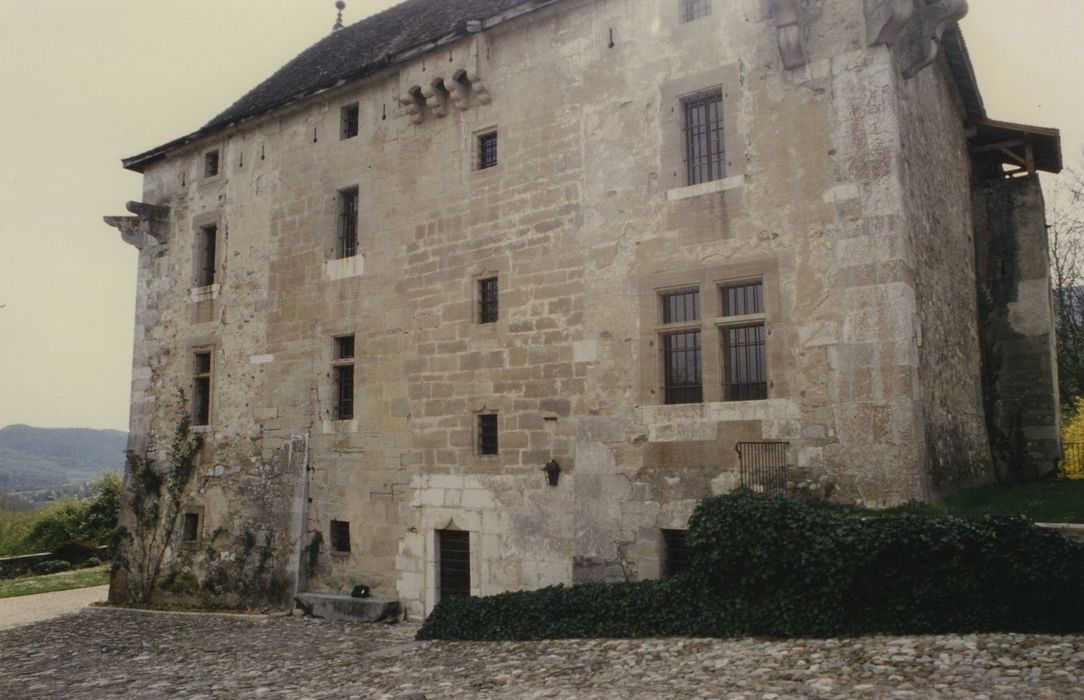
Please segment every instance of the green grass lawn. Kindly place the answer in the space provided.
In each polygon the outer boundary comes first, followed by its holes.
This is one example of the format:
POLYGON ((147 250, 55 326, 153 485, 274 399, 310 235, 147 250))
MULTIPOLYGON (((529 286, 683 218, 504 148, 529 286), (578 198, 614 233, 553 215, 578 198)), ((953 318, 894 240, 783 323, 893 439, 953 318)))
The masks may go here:
POLYGON ((942 504, 915 504, 903 507, 900 511, 934 515, 947 515, 969 518, 974 518, 989 515, 1022 515, 1035 522, 1054 523, 1084 523, 1084 480, 1050 480, 1026 484, 1008 485, 991 485, 974 488, 955 493, 942 504))
POLYGON ((105 564, 101 566, 40 576, 0 580, 0 598, 6 598, 95 586, 108 584, 110 564, 105 564))

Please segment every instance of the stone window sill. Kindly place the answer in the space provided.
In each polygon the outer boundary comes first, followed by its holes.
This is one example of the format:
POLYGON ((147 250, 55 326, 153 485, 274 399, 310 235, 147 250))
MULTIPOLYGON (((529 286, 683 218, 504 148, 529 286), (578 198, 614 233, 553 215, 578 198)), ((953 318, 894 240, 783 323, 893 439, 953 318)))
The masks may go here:
POLYGON ((695 197, 736 189, 744 183, 744 175, 736 175, 721 179, 684 187, 675 188, 667 190, 666 197, 668 201, 678 201, 695 197))
POLYGON ((211 285, 195 287, 190 290, 190 297, 192 302, 199 302, 218 298, 220 291, 220 285, 216 283, 211 285))
POLYGON ((325 263, 325 272, 327 279, 331 281, 363 276, 364 272, 364 255, 359 254, 351 257, 327 260, 325 263))

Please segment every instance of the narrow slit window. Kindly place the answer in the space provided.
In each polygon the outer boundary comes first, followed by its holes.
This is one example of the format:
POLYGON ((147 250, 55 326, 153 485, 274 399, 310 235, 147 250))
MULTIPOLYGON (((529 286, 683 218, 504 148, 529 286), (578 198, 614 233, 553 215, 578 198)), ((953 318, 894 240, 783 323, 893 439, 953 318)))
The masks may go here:
POLYGON ((333 385, 334 417, 338 420, 348 420, 354 417, 354 377, 355 337, 350 335, 333 338, 334 346, 332 371, 333 377, 333 385))
POLYGON ((340 138, 343 140, 355 137, 359 132, 359 106, 357 102, 341 106, 340 117, 340 138))
POLYGON ((349 553, 351 550, 350 525, 348 521, 331 520, 330 523, 330 533, 331 547, 332 551, 342 553, 349 553))
POLYGON ((479 323, 483 324, 494 323, 499 319, 499 294, 498 279, 497 277, 480 280, 478 292, 479 298, 479 323))
POLYGON ((487 133, 483 134, 478 137, 478 170, 491 168, 496 166, 498 162, 497 157, 497 131, 487 133))
POLYGON ((211 373, 212 369, 210 352, 196 352, 194 357, 193 405, 192 416, 192 423, 196 426, 209 426, 210 417, 211 373))
POLYGON ((494 455, 498 454, 498 416, 495 414, 484 414, 478 416, 478 452, 482 455, 494 455))
POLYGON ((358 190, 356 187, 340 191, 338 195, 338 226, 336 250, 336 257, 341 259, 352 257, 357 254, 358 240, 358 190))
POLYGON ((196 286, 212 286, 216 280, 216 263, 218 226, 213 224, 200 228, 198 236, 198 254, 196 286))
POLYGON ((684 119, 685 160, 688 184, 693 185, 725 178, 725 149, 723 139, 723 111, 721 90, 712 90, 683 99, 684 119))

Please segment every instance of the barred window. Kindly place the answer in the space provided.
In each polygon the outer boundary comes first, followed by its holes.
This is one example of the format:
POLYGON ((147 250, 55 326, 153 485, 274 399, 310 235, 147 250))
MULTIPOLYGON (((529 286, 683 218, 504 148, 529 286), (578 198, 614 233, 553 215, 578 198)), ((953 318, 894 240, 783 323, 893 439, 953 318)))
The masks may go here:
POLYGON ((713 90, 688 97, 683 100, 684 122, 685 158, 688 184, 693 185, 725 178, 725 149, 723 141, 723 123, 722 94, 721 90, 713 90))
POLYGON ((340 140, 348 139, 357 136, 359 132, 359 106, 357 102, 341 106, 340 115, 340 140))
POLYGON ((212 224, 200 228, 197 243, 197 261, 196 286, 207 286, 215 284, 216 274, 217 225, 212 224))
POLYGON ((682 22, 688 22, 711 14, 711 0, 679 0, 682 22))
POLYGON ((194 363, 193 396, 192 424, 196 426, 209 426, 210 410, 211 380, 211 352, 196 352, 193 357, 194 363))
POLYGON ((689 570, 690 564, 690 552, 687 545, 687 530, 663 529, 662 532, 664 544, 664 576, 668 577, 683 573, 689 570))
POLYGON ((336 252, 336 257, 341 259, 355 256, 357 254, 358 236, 358 187, 338 191, 338 226, 336 252))
MULTIPOLYGON (((669 404, 694 403, 703 401, 701 358, 701 330, 697 328, 662 334, 661 341, 663 357, 665 402, 669 404)), ((661 298, 662 306, 662 319, 664 324, 686 323, 700 320, 700 290, 688 290, 663 294, 661 298)))
POLYGON ((479 313, 478 317, 481 324, 495 323, 499 317, 499 296, 498 278, 494 277, 480 280, 478 284, 479 313))
POLYGON ((478 138, 478 143, 477 166, 479 170, 490 168, 497 165, 497 131, 481 134, 478 138))
MULTIPOLYGON (((766 329, 763 322, 730 326, 720 328, 723 369, 723 399, 729 401, 764 400, 768 395, 766 345, 766 329)), ((722 288, 723 315, 728 317, 764 314, 763 282, 756 282, 729 286, 722 288)))
POLYGON ((482 455, 494 455, 498 454, 499 447, 498 442, 498 416, 495 414, 484 414, 478 416, 478 453, 482 455))
POLYGON ((354 371, 355 339, 353 335, 347 335, 334 338, 333 364, 332 368, 334 384, 333 391, 334 413, 336 420, 348 420, 353 418, 354 390, 354 371))

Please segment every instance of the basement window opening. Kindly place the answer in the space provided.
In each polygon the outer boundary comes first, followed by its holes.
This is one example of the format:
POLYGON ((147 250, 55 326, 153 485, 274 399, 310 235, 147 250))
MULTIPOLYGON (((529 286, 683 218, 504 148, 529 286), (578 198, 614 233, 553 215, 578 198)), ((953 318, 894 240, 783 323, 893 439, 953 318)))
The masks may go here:
POLYGON ((348 521, 330 520, 330 531, 331 547, 333 552, 347 553, 351 552, 350 525, 348 521))
POLYGON ((662 533, 664 545, 664 564, 663 571, 664 577, 668 577, 683 573, 690 569, 690 554, 687 544, 687 530, 671 529, 663 529, 662 533))

